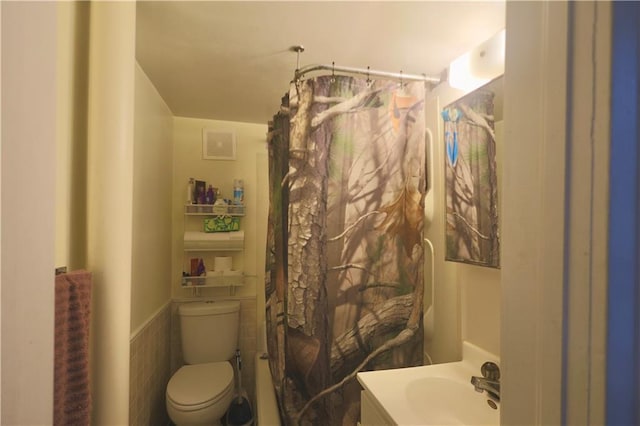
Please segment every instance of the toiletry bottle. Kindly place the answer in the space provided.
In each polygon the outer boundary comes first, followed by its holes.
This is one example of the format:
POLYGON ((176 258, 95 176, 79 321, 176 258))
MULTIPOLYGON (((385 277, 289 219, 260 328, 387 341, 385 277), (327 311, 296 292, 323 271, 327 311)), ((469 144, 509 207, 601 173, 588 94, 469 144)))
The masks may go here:
POLYGON ((244 187, 243 189, 244 184, 242 179, 235 179, 234 182, 234 187, 233 194, 234 196, 233 203, 237 205, 241 205, 243 204, 244 196, 244 187))
POLYGON ((196 274, 197 276, 201 276, 206 275, 206 269, 202 258, 200 258, 198 263, 197 268, 196 274))
POLYGON ((187 204, 193 204, 194 200, 194 192, 195 182, 194 178, 189 178, 189 180, 187 188, 187 198, 186 200, 187 204))
POLYGON ((206 195, 206 203, 209 204, 213 204, 215 201, 215 195, 214 190, 211 184, 208 187, 206 195))
POLYGON ((201 259, 195 258, 191 258, 190 261, 190 276, 198 276, 198 270, 199 260, 201 259))
POLYGON ((207 204, 206 201, 206 191, 203 186, 198 190, 200 191, 197 197, 197 200, 198 204, 207 204))

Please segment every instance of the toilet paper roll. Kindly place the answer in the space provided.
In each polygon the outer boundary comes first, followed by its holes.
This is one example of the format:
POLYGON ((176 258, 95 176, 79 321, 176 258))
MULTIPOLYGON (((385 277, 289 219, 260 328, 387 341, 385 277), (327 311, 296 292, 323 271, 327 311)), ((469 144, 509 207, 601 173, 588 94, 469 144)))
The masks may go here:
POLYGON ((220 257, 216 256, 214 260, 214 269, 217 271, 228 271, 232 269, 232 257, 220 257))

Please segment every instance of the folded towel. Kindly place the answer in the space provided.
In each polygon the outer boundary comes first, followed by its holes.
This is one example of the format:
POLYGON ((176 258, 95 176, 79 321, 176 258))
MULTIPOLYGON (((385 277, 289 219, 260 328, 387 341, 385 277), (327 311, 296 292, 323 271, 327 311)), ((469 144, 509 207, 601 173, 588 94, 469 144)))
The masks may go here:
POLYGON ((89 338, 92 276, 90 272, 84 271, 77 271, 69 273, 57 275, 55 279, 55 341, 54 364, 54 425, 90 425, 91 399, 89 377, 89 338))

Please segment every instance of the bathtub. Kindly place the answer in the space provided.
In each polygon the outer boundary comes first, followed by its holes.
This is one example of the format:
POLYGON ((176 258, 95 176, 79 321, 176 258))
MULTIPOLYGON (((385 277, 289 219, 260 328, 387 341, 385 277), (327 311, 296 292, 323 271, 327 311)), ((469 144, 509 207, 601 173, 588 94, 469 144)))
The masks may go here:
POLYGON ((281 425, 276 397, 270 373, 268 360, 261 358, 262 353, 257 353, 255 361, 256 381, 256 426, 279 426, 281 425))
POLYGON ((267 358, 263 358, 263 354, 267 354, 267 343, 266 322, 263 320, 258 334, 255 364, 256 402, 256 426, 280 426, 281 424, 278 405, 269 366, 269 362, 267 358))

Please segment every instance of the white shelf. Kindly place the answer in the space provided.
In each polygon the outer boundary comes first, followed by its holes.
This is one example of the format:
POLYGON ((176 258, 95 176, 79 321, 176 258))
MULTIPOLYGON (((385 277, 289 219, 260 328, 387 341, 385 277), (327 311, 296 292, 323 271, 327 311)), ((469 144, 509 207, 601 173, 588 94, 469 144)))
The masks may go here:
POLYGON ((192 204, 186 204, 184 207, 184 214, 188 216, 245 216, 245 205, 224 205, 192 204))
POLYGON ((192 231, 185 233, 183 241, 184 244, 183 248, 185 252, 218 251, 242 251, 244 248, 244 231, 236 231, 213 233, 209 233, 192 231))
POLYGON ((221 274, 193 277, 182 277, 182 288, 199 287, 229 287, 242 286, 244 283, 244 273, 236 274, 230 275, 221 274))
MULTIPOLYGON (((239 218, 229 219, 229 216, 241 217, 245 215, 245 205, 234 205, 184 204, 184 221, 183 254, 185 258, 194 257, 208 259, 215 255, 205 253, 218 252, 244 252, 244 230, 217 232, 202 232, 203 224, 206 231, 219 231, 220 226, 216 223, 220 218, 225 224, 230 220, 234 222, 228 228, 238 228, 239 218), (206 218, 215 218, 213 224, 205 225, 206 218), (200 231, 196 230, 199 223, 200 231)), ((209 271, 207 276, 181 276, 181 288, 190 289, 194 295, 200 295, 199 288, 220 288, 225 287, 230 289, 232 296, 235 292, 235 288, 243 286, 244 282, 244 273, 235 271, 225 274, 221 272, 209 271)))

